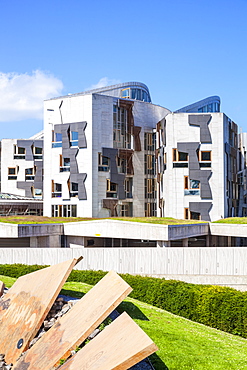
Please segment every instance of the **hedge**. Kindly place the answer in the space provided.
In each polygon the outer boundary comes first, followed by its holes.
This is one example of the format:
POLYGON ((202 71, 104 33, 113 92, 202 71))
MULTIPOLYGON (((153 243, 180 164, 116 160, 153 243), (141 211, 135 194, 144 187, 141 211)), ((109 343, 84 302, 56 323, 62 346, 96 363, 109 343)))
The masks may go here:
MULTIPOLYGON (((241 292, 231 288, 218 286, 189 284, 181 281, 170 280, 126 274, 119 274, 133 289, 131 297, 189 319, 227 332, 247 338, 247 292, 241 292)), ((102 271, 82 270, 84 271, 73 270, 70 275, 67 281, 82 282, 92 285, 96 284, 107 272, 102 271)), ((47 266, 14 264, 15 265, 0 265, 0 275, 8 276, 18 278, 18 277, 45 267, 47 266)))

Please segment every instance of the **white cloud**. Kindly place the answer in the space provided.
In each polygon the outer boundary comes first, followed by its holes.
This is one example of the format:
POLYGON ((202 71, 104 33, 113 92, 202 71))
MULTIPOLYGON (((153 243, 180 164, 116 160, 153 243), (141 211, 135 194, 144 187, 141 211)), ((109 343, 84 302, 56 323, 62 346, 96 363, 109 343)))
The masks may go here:
POLYGON ((37 70, 32 72, 32 74, 2 73, 0 71, 0 121, 15 121, 27 119, 42 119, 43 113, 43 101, 50 98, 61 95, 63 87, 63 83, 59 79, 44 71, 37 70))
POLYGON ((107 86, 118 84, 122 81, 114 79, 109 79, 108 77, 104 77, 100 79, 97 84, 92 85, 88 88, 85 90, 90 90, 100 88, 107 86))

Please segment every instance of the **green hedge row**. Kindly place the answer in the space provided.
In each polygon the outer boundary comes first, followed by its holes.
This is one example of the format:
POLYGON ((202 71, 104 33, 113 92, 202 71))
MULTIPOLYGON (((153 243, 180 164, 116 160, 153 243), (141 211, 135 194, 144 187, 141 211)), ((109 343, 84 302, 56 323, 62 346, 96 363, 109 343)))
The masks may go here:
MULTIPOLYGON (((123 279, 134 289, 130 296, 139 300, 200 323, 234 334, 247 338, 247 292, 241 292, 231 288, 208 285, 200 285, 190 284, 179 281, 162 279, 124 274, 120 274, 123 279)), ((85 271, 73 270, 67 281, 82 282, 93 285, 97 283, 107 272, 97 271, 87 270, 85 271)), ((0 275, 16 277, 26 274, 45 267, 36 265, 30 266, 18 264, 14 265, 0 265, 0 275)))

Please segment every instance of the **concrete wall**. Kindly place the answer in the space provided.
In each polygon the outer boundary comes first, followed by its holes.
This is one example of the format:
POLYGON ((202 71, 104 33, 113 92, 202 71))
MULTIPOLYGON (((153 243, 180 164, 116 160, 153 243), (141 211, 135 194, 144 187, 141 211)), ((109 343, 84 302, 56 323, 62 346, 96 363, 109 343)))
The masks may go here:
POLYGON ((120 273, 141 274, 177 279, 187 281, 192 283, 209 284, 232 286, 242 290, 247 290, 247 266, 245 262, 247 258, 247 248, 170 248, 106 248, 77 248, 72 248, 59 249, 39 248, 16 248, 0 249, 0 264, 22 263, 27 264, 55 264, 76 257, 83 256, 83 260, 74 268, 81 270, 85 269, 102 270, 108 271, 113 270, 120 273))

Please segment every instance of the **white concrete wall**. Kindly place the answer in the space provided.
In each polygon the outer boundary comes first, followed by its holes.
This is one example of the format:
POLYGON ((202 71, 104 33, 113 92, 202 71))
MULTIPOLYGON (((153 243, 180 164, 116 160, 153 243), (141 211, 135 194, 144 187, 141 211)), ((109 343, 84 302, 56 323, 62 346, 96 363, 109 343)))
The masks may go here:
POLYGON ((25 169, 30 168, 34 168, 34 161, 27 161, 24 159, 14 159, 14 145, 17 145, 17 139, 2 139, 1 143, 2 147, 0 161, 1 159, 1 192, 5 193, 9 193, 22 196, 25 196, 25 190, 17 187, 17 181, 25 181, 25 169), (12 168, 16 168, 16 172, 17 178, 16 180, 8 180, 8 168, 12 168))
MULTIPOLYGON (((184 208, 189 208, 189 202, 208 202, 212 201, 213 206, 210 212, 211 221, 217 220, 225 216, 225 208, 224 204, 225 194, 225 179, 226 173, 224 167, 224 117, 223 113, 210 113, 212 118, 208 126, 212 137, 212 143, 202 143, 199 149, 202 151, 212 150, 212 158, 211 165, 212 175, 209 181, 212 193, 212 200, 208 199, 203 200, 199 195, 184 195, 184 176, 189 176, 189 168, 173 168, 173 154, 172 149, 177 147, 178 142, 196 142, 200 143, 200 126, 189 125, 188 121, 188 117, 192 113, 171 113, 166 118, 166 130, 167 138, 166 142, 167 168, 164 174, 163 188, 164 206, 164 215, 180 219, 184 219, 184 208)), ((211 168, 205 168, 207 171, 211 168)))
POLYGON ((11 264, 15 263, 34 264, 55 264, 73 258, 83 256, 83 260, 74 268, 81 270, 114 270, 119 273, 142 274, 160 277, 173 278, 193 283, 208 284, 215 284, 231 286, 247 291, 247 266, 245 262, 247 258, 247 248, 183 248, 91 248, 73 248, 58 249, 40 248, 16 248, 0 249, 0 264, 11 264))
POLYGON ((45 101, 44 106, 44 192, 44 216, 51 216, 51 204, 64 205, 77 205, 77 214, 82 217, 93 217, 92 210, 92 185, 93 187, 92 178, 92 95, 90 95, 76 96, 72 97, 68 96, 64 98, 45 101), (87 125, 85 132, 87 144, 87 148, 79 149, 77 160, 79 173, 87 173, 87 177, 85 181, 85 185, 87 193, 87 199, 79 201, 79 199, 74 197, 69 200, 69 196, 67 183, 70 173, 68 172, 59 172, 59 155, 62 154, 62 148, 52 148, 52 132, 55 124, 62 124, 77 122, 81 122, 86 120, 87 125), (62 189, 63 193, 61 198, 52 198, 51 180, 58 183, 62 184, 62 189), (59 109, 62 100, 63 102, 61 107, 62 121, 59 109))

